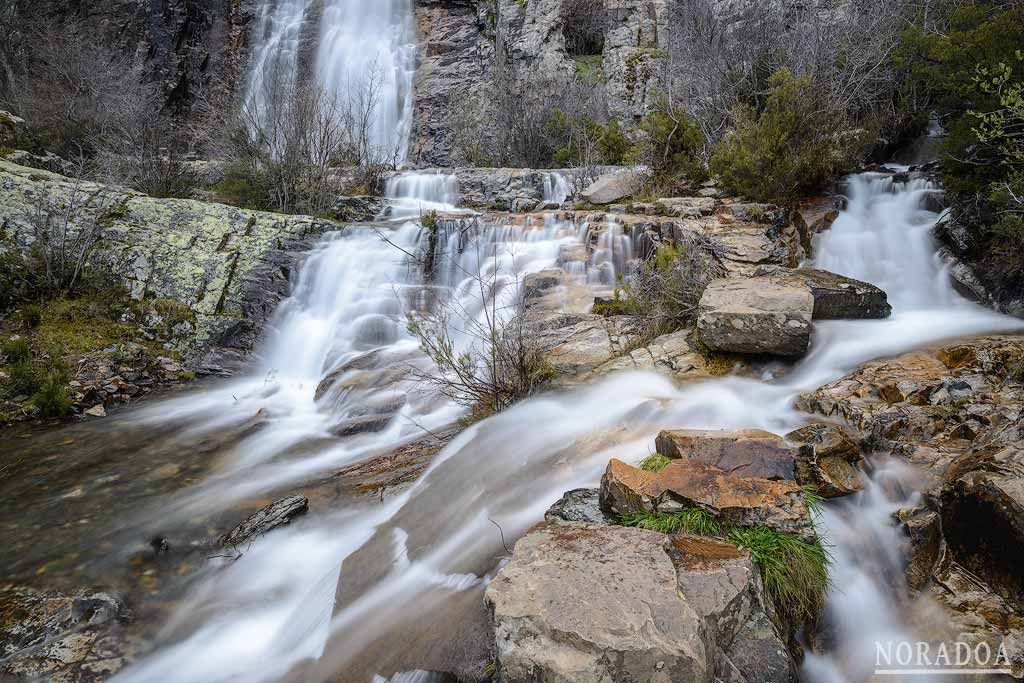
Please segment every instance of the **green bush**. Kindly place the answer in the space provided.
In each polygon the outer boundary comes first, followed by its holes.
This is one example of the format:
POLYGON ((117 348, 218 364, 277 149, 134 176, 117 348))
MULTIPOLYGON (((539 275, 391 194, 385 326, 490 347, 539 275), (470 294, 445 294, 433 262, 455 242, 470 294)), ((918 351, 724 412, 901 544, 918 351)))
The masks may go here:
POLYGON ((31 360, 31 348, 25 340, 19 339, 17 340, 9 340, 0 345, 0 352, 6 358, 8 363, 12 364, 19 363, 31 360))
POLYGON ((660 185, 671 184, 677 180, 687 180, 693 183, 698 183, 708 178, 703 156, 707 141, 697 124, 689 117, 681 113, 670 113, 667 106, 663 105, 644 116, 639 126, 639 139, 633 151, 636 160, 649 166, 655 175, 655 182, 660 185))
POLYGON ((272 201, 269 180, 264 174, 253 171, 243 164, 236 164, 227 168, 223 178, 213 189, 217 199, 226 203, 243 208, 254 210, 271 210, 275 208, 272 201))
POLYGON ((66 368, 53 365, 45 373, 38 389, 33 395, 31 399, 32 404, 39 410, 40 417, 47 418, 63 417, 70 412, 72 403, 68 393, 68 374, 66 368))
POLYGON ((42 309, 40 305, 36 304, 26 304, 21 307, 20 312, 20 318, 26 328, 33 329, 38 327, 42 320, 42 309))
POLYGON ((734 128, 717 147, 711 159, 711 168, 729 191, 757 201, 780 202, 792 200, 819 190, 838 173, 848 169, 866 142, 862 134, 842 134, 843 118, 831 111, 817 96, 809 77, 796 77, 785 68, 774 74, 770 80, 771 89, 760 112, 745 104, 733 110, 734 128))
POLYGON ((738 547, 749 550, 759 570, 768 597, 789 623, 797 624, 815 619, 822 609, 829 582, 828 574, 831 561, 830 555, 821 542, 808 542, 766 527, 736 528, 729 530, 728 539, 738 547))
POLYGON ((30 396, 36 393, 40 389, 41 380, 38 372, 33 363, 29 360, 22 360, 9 365, 9 372, 8 395, 12 397, 17 396, 30 396))

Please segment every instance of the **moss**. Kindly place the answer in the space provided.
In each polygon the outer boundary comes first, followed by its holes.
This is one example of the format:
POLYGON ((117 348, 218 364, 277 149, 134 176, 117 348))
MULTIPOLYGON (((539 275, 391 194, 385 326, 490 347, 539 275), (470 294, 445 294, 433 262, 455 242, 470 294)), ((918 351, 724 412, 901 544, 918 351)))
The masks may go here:
POLYGON ((184 370, 177 373, 177 378, 182 381, 192 381, 196 379, 196 372, 184 370))
POLYGON ((40 345, 45 348, 58 348, 69 354, 83 354, 127 341, 131 341, 136 335, 136 330, 130 325, 111 318, 110 311, 110 302, 100 298, 86 297, 74 299, 62 298, 47 303, 43 308, 42 321, 36 332, 36 337, 40 345))
POLYGON ((671 463, 672 459, 657 453, 653 453, 643 460, 640 464, 640 469, 645 471, 654 472, 660 472, 671 463))

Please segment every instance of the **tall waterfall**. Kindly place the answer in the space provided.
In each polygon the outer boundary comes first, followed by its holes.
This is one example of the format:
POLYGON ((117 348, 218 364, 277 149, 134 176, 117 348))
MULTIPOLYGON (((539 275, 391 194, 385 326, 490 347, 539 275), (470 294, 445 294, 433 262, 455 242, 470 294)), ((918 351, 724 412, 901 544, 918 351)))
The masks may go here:
POLYGON ((324 0, 322 5, 308 0, 264 0, 256 33, 244 100, 251 116, 262 117, 270 106, 270 98, 294 96, 309 81, 337 96, 341 104, 347 106, 360 135, 365 133, 373 156, 378 159, 406 160, 412 125, 413 93, 417 44, 411 0, 324 0), (312 64, 303 64, 300 57, 303 40, 316 41, 312 64), (270 81, 273 77, 289 92, 272 94, 270 81))

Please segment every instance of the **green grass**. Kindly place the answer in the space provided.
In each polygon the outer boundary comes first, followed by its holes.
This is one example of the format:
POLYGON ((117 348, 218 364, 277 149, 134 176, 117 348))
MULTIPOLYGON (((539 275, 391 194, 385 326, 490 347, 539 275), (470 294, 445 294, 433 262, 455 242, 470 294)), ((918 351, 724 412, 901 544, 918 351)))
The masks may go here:
POLYGON ((22 339, 16 340, 9 340, 0 345, 0 353, 6 358, 8 363, 15 364, 30 360, 31 358, 31 349, 28 343, 22 339))
POLYGON ((720 532, 721 528, 717 520, 707 511, 700 508, 693 507, 670 513, 632 513, 622 516, 620 522, 624 525, 665 533, 677 533, 681 532, 707 536, 716 535, 720 532))
POLYGON ((808 542, 766 527, 736 528, 728 530, 727 539, 738 547, 749 551, 758 568, 768 597, 788 622, 796 624, 815 619, 822 609, 829 582, 828 575, 832 557, 820 541, 808 542))
POLYGON ((672 459, 657 453, 652 453, 640 463, 640 469, 649 472, 659 472, 666 468, 672 459))

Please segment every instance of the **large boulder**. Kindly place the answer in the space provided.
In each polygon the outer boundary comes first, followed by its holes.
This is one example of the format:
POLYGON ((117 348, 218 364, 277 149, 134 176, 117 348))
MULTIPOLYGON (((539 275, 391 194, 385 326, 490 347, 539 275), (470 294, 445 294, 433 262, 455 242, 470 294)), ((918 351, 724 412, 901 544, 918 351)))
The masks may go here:
POLYGON ((642 184, 642 175, 632 170, 624 170, 618 172, 606 174, 599 177, 590 185, 582 191, 581 196, 584 200, 593 204, 609 204, 630 196, 637 192, 642 184))
POLYGON ((736 475, 772 479, 795 480, 795 462, 793 449, 779 436, 763 430, 748 429, 744 430, 663 430, 656 438, 656 452, 670 458, 685 458, 720 468, 736 475))
POLYGON ((698 507, 708 511, 729 526, 765 526, 812 541, 817 538, 803 498, 801 487, 794 482, 737 475, 717 467, 689 459, 674 460, 658 473, 645 471, 612 458, 602 478, 600 499, 602 510, 619 515, 640 512, 674 512, 687 507, 698 507))
POLYGON ((891 313, 891 307, 887 300, 887 293, 874 285, 827 271, 809 268, 787 269, 769 266, 759 268, 756 275, 769 278, 775 281, 802 284, 809 288, 814 298, 813 319, 868 319, 887 318, 891 313))
POLYGON ((799 356, 805 353, 809 345, 814 304, 814 299, 809 289, 801 284, 757 278, 731 278, 712 281, 708 286, 699 301, 697 327, 701 342, 712 350, 749 354, 769 354, 783 356, 799 356))
POLYGON ((763 588, 749 554, 721 541, 689 536, 668 537, 654 532, 623 527, 563 522, 539 525, 517 542, 512 558, 489 585, 484 596, 493 618, 499 679, 505 683, 556 681, 563 683, 648 683, 733 681, 752 683, 794 681, 794 668, 783 639, 766 612, 763 588))

